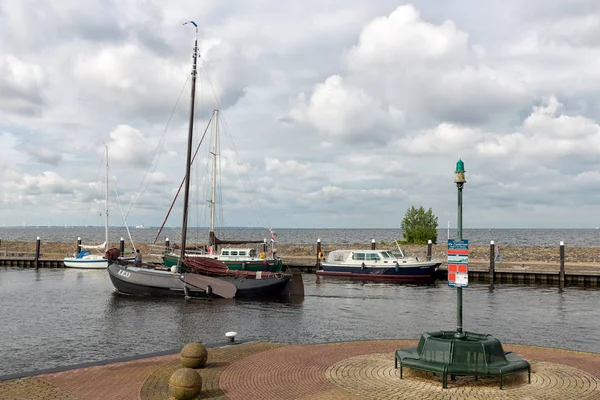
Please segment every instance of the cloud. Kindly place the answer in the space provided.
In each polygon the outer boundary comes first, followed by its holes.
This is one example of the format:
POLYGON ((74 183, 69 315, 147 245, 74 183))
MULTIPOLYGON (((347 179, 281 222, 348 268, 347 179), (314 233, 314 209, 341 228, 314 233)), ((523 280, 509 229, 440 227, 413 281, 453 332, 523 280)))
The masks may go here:
POLYGON ((561 112, 563 105, 554 97, 550 97, 542 105, 534 107, 532 113, 525 119, 521 128, 516 132, 483 141, 479 146, 479 151, 486 156, 501 157, 520 155, 527 157, 575 158, 596 157, 600 148, 600 127, 596 122, 582 116, 570 116, 561 112))
POLYGON ((345 83, 342 77, 335 75, 330 77, 322 84, 317 84, 308 102, 304 100, 304 95, 300 96, 298 108, 292 110, 291 114, 296 121, 313 123, 319 131, 344 140, 357 140, 363 142, 373 141, 385 143, 389 138, 390 134, 389 130, 394 128, 401 129, 403 124, 403 115, 401 111, 391 107, 386 111, 379 102, 368 95, 361 89, 345 83))
POLYGON ((155 150, 150 144, 148 140, 139 130, 127 125, 120 125, 109 133, 109 140, 107 144, 109 151, 109 158, 132 165, 143 167, 148 165, 155 150))
POLYGON ((299 95, 298 106, 290 112, 297 122, 311 122, 321 131, 339 139, 366 140, 387 143, 391 138, 401 136, 406 123, 418 126, 428 121, 446 121, 461 124, 483 124, 517 110, 527 104, 531 98, 526 86, 517 76, 488 66, 481 58, 485 51, 481 46, 470 47, 467 34, 458 29, 454 22, 447 20, 438 25, 423 21, 413 5, 399 7, 387 16, 374 19, 363 28, 358 41, 345 56, 345 70, 343 74, 332 75, 321 84, 317 84, 307 100, 304 94, 299 95))
POLYGON ((47 79, 42 67, 36 64, 28 63, 11 54, 0 54, 0 109, 10 112, 24 114, 39 114, 45 102, 43 91, 47 84, 47 79))

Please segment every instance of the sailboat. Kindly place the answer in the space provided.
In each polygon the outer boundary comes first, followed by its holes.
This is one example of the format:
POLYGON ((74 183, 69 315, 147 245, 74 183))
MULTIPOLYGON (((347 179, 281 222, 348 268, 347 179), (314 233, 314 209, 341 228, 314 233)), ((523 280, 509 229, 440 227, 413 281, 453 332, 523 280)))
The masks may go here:
MULTIPOLYGON (((177 260, 177 264, 170 267, 163 264, 145 264, 137 265, 119 260, 119 249, 110 249, 105 253, 110 262, 107 269, 111 280, 117 291, 129 294, 160 296, 170 295, 192 297, 216 296, 227 298, 250 296, 263 296, 303 294, 302 276, 298 272, 244 271, 233 271, 220 261, 205 257, 186 257, 185 250, 177 260)), ((186 249, 192 153, 193 132, 198 51, 197 26, 193 21, 188 21, 196 27, 196 37, 193 50, 193 56, 190 110, 188 132, 183 212, 180 249, 186 249)))
MULTIPOLYGON (((271 256, 268 255, 266 240, 224 240, 217 237, 215 232, 216 194, 216 189, 218 185, 217 166, 219 130, 219 110, 215 109, 212 116, 213 132, 212 148, 210 152, 212 159, 211 197, 209 201, 210 218, 209 227, 209 244, 206 248, 194 249, 186 249, 185 256, 189 258, 200 257, 216 259, 222 262, 231 270, 282 272, 284 268, 281 259, 276 257, 275 252, 271 248, 271 256), (257 254, 257 249, 250 247, 219 247, 223 245, 237 246, 260 243, 264 245, 262 254, 257 254)), ((163 255, 163 262, 167 267, 177 265, 179 261, 179 253, 172 250, 163 255)), ((271 230, 271 245, 275 240, 271 230)))
POLYGON ((70 257, 64 257, 64 263, 65 267, 72 268, 97 269, 105 269, 109 265, 105 257, 104 259, 104 254, 108 249, 109 232, 108 195, 108 177, 109 173, 108 164, 108 146, 105 145, 105 197, 104 202, 105 208, 104 212, 105 232, 105 242, 99 245, 78 245, 79 252, 70 257), (103 250, 100 254, 91 252, 91 250, 103 250))

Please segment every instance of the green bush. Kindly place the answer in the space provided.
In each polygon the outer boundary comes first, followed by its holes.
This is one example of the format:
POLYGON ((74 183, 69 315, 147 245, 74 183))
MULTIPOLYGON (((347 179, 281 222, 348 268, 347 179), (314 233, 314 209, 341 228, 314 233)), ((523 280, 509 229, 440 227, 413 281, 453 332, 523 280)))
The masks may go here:
POLYGON ((436 244, 437 240, 438 217, 433 214, 431 207, 426 212, 422 205, 417 209, 412 205, 406 212, 401 224, 401 227, 406 243, 411 244, 426 244, 428 240, 432 240, 432 243, 436 244))

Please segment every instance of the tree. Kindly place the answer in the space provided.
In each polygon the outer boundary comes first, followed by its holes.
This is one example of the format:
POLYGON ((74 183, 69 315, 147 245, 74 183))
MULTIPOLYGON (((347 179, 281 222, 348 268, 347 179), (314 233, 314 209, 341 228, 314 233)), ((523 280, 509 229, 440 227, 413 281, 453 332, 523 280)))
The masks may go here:
POLYGON ((401 224, 401 228, 406 242, 412 244, 426 244, 430 240, 435 244, 437 240, 438 217, 434 215, 431 208, 426 211, 422 206, 417 209, 412 205, 406 212, 401 224))

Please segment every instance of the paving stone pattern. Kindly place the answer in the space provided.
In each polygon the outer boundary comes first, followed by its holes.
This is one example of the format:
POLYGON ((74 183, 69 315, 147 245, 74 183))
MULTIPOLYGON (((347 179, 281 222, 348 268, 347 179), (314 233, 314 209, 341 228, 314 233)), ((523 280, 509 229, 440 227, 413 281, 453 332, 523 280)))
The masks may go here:
MULTIPOLYGON (((288 345, 260 342, 245 343, 218 348, 210 348, 206 367, 198 370, 203 380, 201 399, 284 400, 288 399, 311 400, 410 399, 600 399, 600 355, 596 354, 530 346, 504 345, 505 350, 514 351, 532 363, 531 385, 527 383, 526 373, 506 377, 503 390, 499 390, 499 378, 486 378, 458 377, 455 381, 449 380, 447 389, 442 389, 441 377, 405 368, 405 379, 399 379, 399 370, 394 368, 394 351, 399 348, 415 346, 417 342, 413 340, 386 340, 308 345, 288 345)), ((181 366, 178 354, 72 370, 0 382, 0 400, 165 400, 169 398, 168 383, 171 374, 181 366)))

